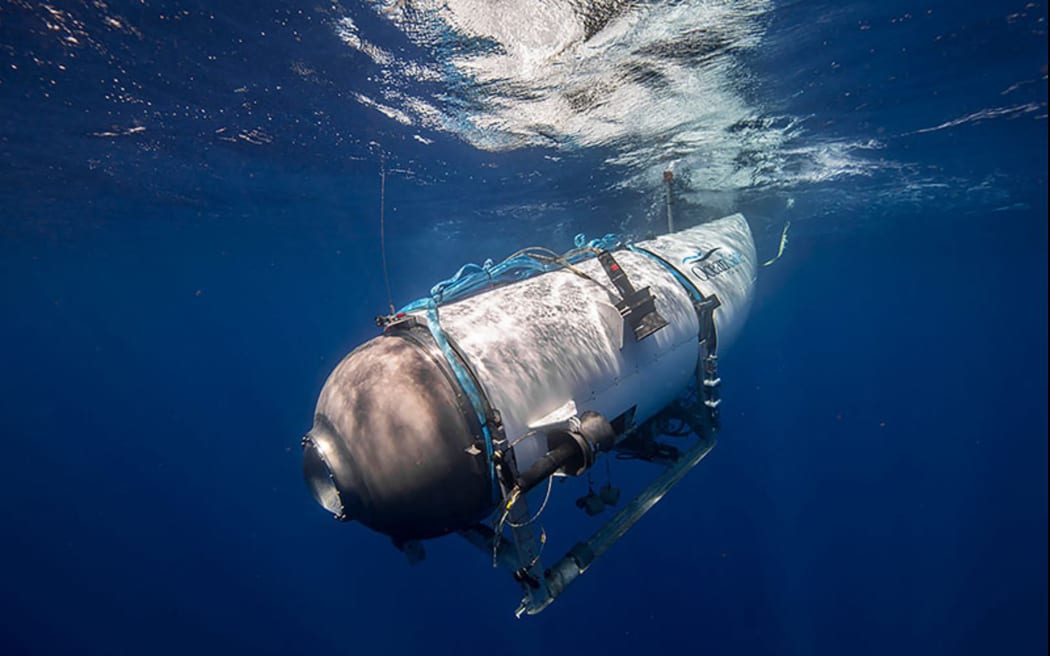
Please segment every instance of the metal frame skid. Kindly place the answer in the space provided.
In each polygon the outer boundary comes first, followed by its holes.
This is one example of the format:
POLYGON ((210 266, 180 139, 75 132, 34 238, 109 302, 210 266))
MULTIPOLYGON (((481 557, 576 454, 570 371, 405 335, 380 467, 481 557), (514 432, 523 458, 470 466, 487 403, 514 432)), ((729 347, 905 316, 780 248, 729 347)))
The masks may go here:
POLYGON ((613 453, 619 457, 647 461, 663 468, 648 485, 589 537, 577 543, 549 567, 544 564, 542 554, 547 535, 534 524, 525 495, 515 495, 501 505, 495 529, 482 523, 460 532, 461 536, 493 558, 493 565, 507 569, 521 586, 524 594, 515 616, 534 615, 545 609, 673 488, 715 447, 719 420, 718 415, 720 379, 717 370, 717 357, 712 352, 698 362, 696 387, 691 398, 677 401, 646 423, 629 428, 619 435, 613 453), (691 433, 689 447, 683 450, 659 440, 666 433, 669 422, 676 422, 682 429, 669 434, 680 436, 691 433))

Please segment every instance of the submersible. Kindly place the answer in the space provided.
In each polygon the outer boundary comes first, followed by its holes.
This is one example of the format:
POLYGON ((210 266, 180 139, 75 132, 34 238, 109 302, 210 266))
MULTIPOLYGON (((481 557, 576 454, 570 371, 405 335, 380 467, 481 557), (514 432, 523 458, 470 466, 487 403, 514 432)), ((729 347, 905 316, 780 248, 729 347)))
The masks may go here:
POLYGON ((710 450, 718 423, 719 389, 718 354, 735 338, 749 309, 756 272, 756 250, 747 220, 737 214, 680 231, 627 245, 589 244, 561 256, 534 249, 523 251, 501 264, 465 270, 426 298, 378 321, 383 333, 355 349, 338 364, 321 390, 311 431, 303 438, 304 476, 316 500, 339 520, 356 521, 391 538, 409 552, 418 541, 458 532, 508 566, 526 593, 518 612, 539 612, 710 450), (549 568, 540 563, 541 538, 533 529, 525 493, 557 476, 578 476, 609 452, 658 463, 663 469, 653 482, 598 531, 549 568), (697 440, 688 451, 666 446, 659 438, 670 417, 689 427, 697 440))

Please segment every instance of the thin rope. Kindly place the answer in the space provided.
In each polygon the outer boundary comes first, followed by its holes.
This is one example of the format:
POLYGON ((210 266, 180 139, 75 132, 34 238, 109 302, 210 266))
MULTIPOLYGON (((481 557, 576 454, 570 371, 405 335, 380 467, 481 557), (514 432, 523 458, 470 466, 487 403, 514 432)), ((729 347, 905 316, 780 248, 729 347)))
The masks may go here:
MULTIPOLYGON (((492 555, 492 568, 498 567, 499 547, 501 543, 504 527, 509 524, 513 528, 522 528, 535 522, 546 508, 551 495, 553 480, 553 475, 548 477, 548 482, 545 496, 540 508, 533 516, 526 521, 518 523, 508 520, 511 508, 523 493, 520 488, 515 487, 505 502, 500 518, 494 531, 492 555)), ((546 542, 546 532, 541 528, 540 549, 535 558, 524 568, 529 569, 539 560, 546 542)))
POLYGON ((552 487, 554 476, 552 475, 548 477, 548 482, 545 497, 540 507, 532 517, 525 521, 520 523, 516 523, 512 521, 507 522, 511 527, 520 528, 531 524, 537 520, 543 512, 546 507, 551 496, 552 487))
POLYGON ((392 299, 392 295, 387 265, 385 241, 385 181, 386 177, 385 162, 381 160, 381 184, 380 217, 380 230, 381 250, 382 266, 384 279, 388 298, 388 302, 391 315, 397 314, 392 299))

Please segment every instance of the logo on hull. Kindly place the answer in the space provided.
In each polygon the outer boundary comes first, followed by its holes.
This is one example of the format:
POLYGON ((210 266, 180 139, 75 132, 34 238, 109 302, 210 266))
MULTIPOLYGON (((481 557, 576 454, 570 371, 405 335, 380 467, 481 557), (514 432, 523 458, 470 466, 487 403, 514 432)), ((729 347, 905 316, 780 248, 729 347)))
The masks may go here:
POLYGON ((702 249, 696 254, 683 258, 682 264, 692 264, 690 270, 700 281, 707 281, 734 268, 742 263, 742 256, 735 251, 717 246, 709 249, 702 249))

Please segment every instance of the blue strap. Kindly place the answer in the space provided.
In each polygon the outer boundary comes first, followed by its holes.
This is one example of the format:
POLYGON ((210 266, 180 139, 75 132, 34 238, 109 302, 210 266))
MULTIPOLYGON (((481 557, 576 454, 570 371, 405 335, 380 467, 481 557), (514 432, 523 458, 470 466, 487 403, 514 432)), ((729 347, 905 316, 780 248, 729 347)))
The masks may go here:
MULTIPOLYGON (((508 284, 562 268, 567 260, 571 265, 593 256, 590 252, 576 253, 571 251, 562 256, 562 261, 554 261, 551 257, 541 258, 523 251, 496 264, 489 258, 481 265, 470 263, 464 265, 451 277, 431 287, 429 298, 418 299, 401 308, 398 312, 407 313, 424 310, 430 302, 445 304, 464 298, 492 285, 508 284)), ((611 250, 621 241, 615 233, 609 233, 600 238, 588 240, 582 233, 575 236, 574 242, 577 249, 588 249, 611 250)))
POLYGON ((482 394, 475 384, 473 377, 466 369, 449 343, 439 320, 437 304, 433 299, 428 299, 426 310, 427 327, 444 355, 454 374, 461 388, 469 399, 474 410, 484 438, 487 465, 494 499, 499 497, 499 484, 496 476, 494 464, 494 445, 482 394))
POLYGON ((438 283, 431 288, 431 296, 440 300, 446 290, 459 284, 466 279, 476 276, 483 279, 491 280, 493 263, 492 259, 486 259, 481 266, 471 263, 466 264, 461 267, 454 276, 438 283))
POLYGON ((631 244, 625 247, 634 252, 645 255, 665 268, 686 290, 696 304, 702 304, 707 300, 697 287, 687 278, 666 260, 651 252, 631 244))
POLYGON ((614 233, 608 233, 601 238, 593 239, 588 241, 584 233, 580 233, 574 236, 574 245, 577 249, 588 248, 606 250, 610 250, 616 246, 620 241, 619 236, 614 233))

